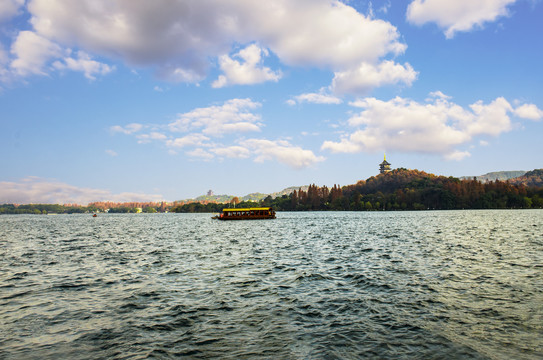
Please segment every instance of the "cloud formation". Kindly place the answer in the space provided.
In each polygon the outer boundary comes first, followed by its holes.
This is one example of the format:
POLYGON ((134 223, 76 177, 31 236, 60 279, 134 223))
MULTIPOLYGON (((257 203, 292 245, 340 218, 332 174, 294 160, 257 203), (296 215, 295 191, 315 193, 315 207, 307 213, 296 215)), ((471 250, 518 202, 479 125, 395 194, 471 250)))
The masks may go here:
POLYGON ((437 24, 440 28, 444 30, 445 36, 450 39, 454 36, 456 32, 466 32, 478 27, 482 27, 484 23, 496 21, 498 18, 509 15, 507 7, 518 0, 487 0, 483 1, 463 0, 414 0, 408 5, 406 17, 409 22, 416 25, 421 25, 432 22, 437 24))
POLYGON ((24 4, 24 0, 0 0, 0 22, 4 21, 18 14, 19 10, 24 4))
POLYGON ((274 160, 287 165, 295 169, 299 169, 304 168, 325 160, 325 158, 321 156, 316 156, 311 150, 305 150, 300 147, 291 145, 287 140, 280 140, 274 141, 262 139, 249 139, 240 142, 240 145, 245 147, 256 154, 255 162, 262 162, 270 160, 274 160))
POLYGON ((118 125, 113 126, 109 129, 113 132, 118 132, 126 134, 132 134, 138 132, 143 129, 143 125, 138 123, 130 123, 123 127, 118 125))
POLYGON ((203 134, 220 137, 227 133, 259 131, 262 126, 260 115, 251 112, 262 105, 260 103, 251 101, 253 100, 247 98, 243 99, 234 99, 226 101, 223 105, 216 105, 204 108, 198 108, 186 113, 179 114, 177 120, 168 125, 170 130, 174 132, 185 132, 193 130, 201 130, 203 134))
POLYGON ((114 67, 99 62, 91 59, 89 55, 82 51, 79 51, 77 60, 71 57, 66 57, 61 61, 54 61, 53 66, 57 69, 62 70, 66 69, 74 71, 78 71, 83 72, 85 77, 90 80, 95 80, 97 75, 105 75, 113 71, 114 67))
POLYGON ((352 132, 346 134, 338 141, 325 141, 321 148, 336 153, 353 153, 366 151, 389 150, 407 152, 443 154, 444 158, 458 160, 470 155, 456 148, 470 142, 475 136, 497 136, 512 129, 511 114, 524 118, 535 120, 542 119, 543 113, 532 104, 526 104, 515 108, 502 96, 488 104, 478 101, 466 109, 452 102, 449 97, 440 92, 433 92, 425 104, 399 97, 386 101, 373 98, 367 98, 356 101, 350 105, 364 109, 349 119, 348 124, 352 132))
POLYGON ((179 114, 176 120, 164 126, 138 124, 134 123, 123 126, 117 125, 110 128, 112 134, 119 133, 134 136, 141 145, 155 141, 162 144, 173 154, 183 151, 190 159, 208 161, 215 159, 221 160, 227 158, 244 159, 253 158, 254 162, 275 161, 284 164, 294 169, 300 169, 325 160, 324 157, 315 155, 312 151, 290 144, 287 140, 245 139, 242 135, 248 132, 259 132, 264 125, 260 115, 253 112, 261 107, 260 103, 247 98, 227 100, 223 103, 201 108, 197 108, 185 113, 179 114))
MULTIPOLYGON (((158 77, 169 81, 197 83, 204 79, 216 62, 222 73, 211 85, 217 88, 234 85, 246 85, 280 80, 282 72, 264 65, 264 60, 272 51, 280 63, 289 66, 316 67, 333 71, 340 80, 344 74, 359 74, 348 86, 337 86, 338 90, 356 92, 385 84, 410 83, 398 70, 413 71, 408 64, 390 66, 384 59, 402 54, 407 46, 400 41, 400 35, 395 27, 388 22, 359 13, 352 7, 338 0, 304 0, 267 2, 238 0, 218 0, 184 1, 156 0, 151 3, 115 0, 28 0, 26 8, 31 16, 32 30, 20 32, 12 47, 12 67, 19 76, 44 75, 53 70, 79 70, 90 80, 113 71, 113 66, 91 59, 97 57, 114 61, 119 61, 132 67, 153 68, 158 77), (79 55, 75 58, 66 56, 73 51, 79 55), (234 48, 242 49, 230 56, 234 48), (362 84, 352 84, 357 78, 362 84), (363 80, 372 76, 372 82, 363 80)), ((0 5, 12 16, 23 3, 18 0, 4 0, 0 5)))
POLYGON ((212 83, 212 87, 219 88, 230 85, 247 85, 256 84, 268 81, 272 81, 276 82, 280 79, 282 75, 280 71, 274 72, 268 67, 262 66, 262 56, 269 56, 268 50, 261 48, 255 44, 251 44, 234 55, 234 57, 243 60, 243 62, 233 59, 227 55, 223 55, 219 57, 219 62, 220 68, 225 75, 220 75, 218 79, 212 83))
POLYGON ((319 93, 306 93, 295 96, 291 99, 287 100, 287 104, 292 105, 304 103, 325 104, 341 104, 343 101, 339 97, 332 95, 328 93, 326 88, 321 88, 319 93))
POLYGON ((409 86, 416 80, 418 73, 413 69, 411 65, 407 63, 403 65, 397 64, 390 60, 384 61, 377 65, 363 63, 356 67, 343 71, 335 72, 331 87, 334 92, 342 94, 348 93, 355 94, 367 94, 373 89, 381 86, 402 83, 409 86))
POLYGON ((11 63, 10 66, 18 76, 27 76, 32 74, 37 75, 45 75, 49 72, 44 69, 48 61, 52 58, 61 56, 62 52, 61 47, 44 37, 30 31, 21 31, 12 46, 11 52, 15 57, 11 63))
POLYGON ((91 202, 100 201, 127 202, 152 201, 160 201, 164 200, 163 196, 158 194, 151 194, 126 192, 115 194, 107 190, 79 187, 56 181, 35 177, 27 177, 17 182, 12 182, 4 181, 0 182, 0 203, 12 203, 27 204, 31 203, 54 204, 62 204, 73 203, 85 205, 91 202))

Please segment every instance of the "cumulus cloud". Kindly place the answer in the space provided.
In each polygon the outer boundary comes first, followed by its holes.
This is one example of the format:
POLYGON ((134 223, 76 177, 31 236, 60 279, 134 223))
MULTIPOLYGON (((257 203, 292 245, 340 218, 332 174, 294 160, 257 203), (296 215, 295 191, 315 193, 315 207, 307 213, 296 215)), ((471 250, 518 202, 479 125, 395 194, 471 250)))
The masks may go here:
POLYGON ((411 65, 407 63, 403 65, 390 61, 384 61, 379 64, 375 65, 368 63, 362 63, 358 66, 344 71, 335 72, 331 87, 334 92, 339 93, 366 94, 373 89, 381 86, 402 83, 410 87, 412 82, 416 80, 418 73, 413 69, 411 65))
POLYGON ((516 116, 523 118, 533 120, 540 120, 543 116, 543 111, 537 108, 536 105, 532 104, 525 104, 516 108, 514 112, 516 116))
POLYGON ((60 46, 59 46, 48 39, 37 34, 31 31, 21 31, 12 46, 11 53, 15 56, 10 65, 16 74, 22 76, 27 76, 32 74, 41 75, 46 75, 47 73, 44 68, 48 61, 52 58, 60 56, 62 53, 60 46))
POLYGON ((138 123, 132 123, 123 127, 123 126, 116 125, 111 127, 110 130, 114 133, 118 132, 123 133, 128 135, 131 134, 138 132, 143 129, 143 125, 138 123))
POLYGON ((439 27, 443 29, 446 37, 453 38, 456 32, 463 32, 470 31, 477 27, 482 27, 484 23, 496 21, 498 18, 509 15, 507 7, 518 0, 487 0, 483 1, 463 0, 414 0, 408 6, 406 16, 408 21, 416 25, 421 25, 431 22, 436 23, 439 27))
POLYGON ((261 104, 252 100, 248 99, 234 99, 226 101, 223 105, 216 105, 204 108, 198 108, 186 113, 179 114, 177 120, 169 124, 169 129, 174 132, 187 132, 193 130, 201 130, 203 134, 217 137, 229 133, 259 131, 262 125, 260 115, 253 113, 252 110, 259 108, 261 104))
POLYGON ((19 13, 20 8, 24 5, 24 0, 0 0, 0 22, 4 21, 11 18, 19 13))
POLYGON ((325 160, 323 156, 317 156, 311 151, 291 144, 285 140, 248 139, 239 141, 239 145, 226 146, 207 144, 208 148, 197 147, 191 150, 186 151, 186 155, 193 159, 209 161, 217 157, 220 159, 228 158, 235 159, 245 159, 252 158, 254 162, 276 161, 295 169, 300 169, 308 167, 325 160))
POLYGON ((340 98, 330 94, 326 93, 326 89, 322 88, 318 93, 306 93, 295 96, 291 99, 287 100, 287 104, 291 105, 295 105, 297 103, 301 103, 308 102, 306 103, 325 104, 340 104, 343 102, 340 98))
POLYGON ((164 134, 159 132, 151 132, 148 134, 140 134, 136 135, 137 140, 138 138, 138 143, 142 144, 151 142, 151 141, 155 140, 164 141, 168 139, 167 135, 164 134))
POLYGON ((168 149, 170 154, 177 154, 181 149, 186 156, 193 160, 209 161, 213 159, 224 160, 224 158, 241 159, 252 158, 255 162, 276 161, 296 169, 305 168, 326 159, 316 155, 311 151, 291 144, 285 140, 245 139, 240 136, 248 131, 260 131, 262 125, 260 116, 252 112, 262 105, 249 99, 231 99, 222 104, 196 109, 178 115, 178 119, 166 125, 146 125, 134 123, 123 126, 111 126, 111 133, 121 133, 133 136, 142 144, 149 143, 153 140, 163 144, 168 149), (147 133, 141 131, 149 128, 163 130, 147 133), (217 143, 218 138, 225 143, 217 143))
POLYGON ((188 151, 186 153, 189 157, 193 158, 197 158, 201 160, 208 161, 214 158, 214 155, 207 151, 201 148, 196 148, 196 149, 188 151))
POLYGON ((9 66, 0 71, 0 81, 5 82, 11 81, 17 78, 26 77, 34 75, 46 76, 56 69, 61 71, 68 70, 82 72, 87 79, 91 80, 95 80, 97 75, 105 75, 114 70, 114 67, 94 60, 85 51, 77 51, 77 58, 71 57, 72 50, 64 48, 54 41, 33 31, 20 31, 11 45, 10 52, 11 56, 6 53, 4 49, 0 47, 0 65, 9 64, 9 66))
POLYGON ((218 79, 212 83, 212 87, 219 88, 226 86, 239 84, 244 85, 256 84, 268 81, 273 81, 277 82, 282 76, 280 71, 274 72, 268 67, 262 66, 262 55, 267 56, 269 55, 268 51, 259 47, 259 46, 253 43, 233 56, 244 61, 242 62, 231 58, 227 55, 223 55, 219 57, 219 64, 221 69, 225 75, 220 75, 218 79))
POLYGON ((114 68, 108 65, 91 59, 89 55, 82 51, 79 51, 77 60, 71 57, 66 57, 62 60, 65 62, 57 61, 52 64, 56 68, 60 70, 69 69, 69 70, 83 72, 85 77, 90 80, 95 80, 97 75, 104 75, 110 73, 114 68))
POLYGON ((180 148, 192 146, 203 146, 205 142, 207 142, 210 138, 198 133, 192 133, 194 134, 189 134, 185 136, 176 138, 172 140, 166 140, 166 146, 173 148, 180 148))
MULTIPOLYGON (((66 47, 74 47, 97 55, 119 60, 131 66, 154 67, 159 77, 174 81, 198 82, 205 78, 211 64, 217 59, 223 74, 212 85, 216 87, 238 84, 251 84, 267 81, 277 81, 282 75, 262 65, 262 58, 271 50, 283 64, 294 66, 313 66, 330 69, 338 73, 354 71, 364 64, 378 65, 384 57, 400 55, 406 49, 396 28, 388 22, 358 13, 354 8, 338 0, 256 1, 220 0, 206 0, 190 2, 173 2, 169 0, 156 0, 151 3, 114 0, 29 0, 28 9, 32 16, 31 22, 37 34, 66 47), (249 45, 232 56, 224 55, 230 53, 233 44, 249 45)), ((390 69, 383 66, 381 73, 390 69)))
POLYGON ((218 147, 210 150, 217 155, 222 157, 235 158, 241 158, 239 159, 249 158, 251 154, 251 152, 248 148, 236 145, 224 147, 218 147))
POLYGON ((467 109, 450 101, 449 97, 439 92, 435 92, 424 104, 411 100, 398 97, 388 101, 384 101, 373 98, 366 98, 351 103, 352 106, 362 108, 361 112, 354 115, 348 120, 348 124, 352 130, 338 141, 325 141, 321 148, 337 153, 353 153, 365 151, 392 150, 407 152, 434 153, 443 155, 446 159, 459 160, 469 155, 468 152, 458 150, 457 147, 469 143, 475 136, 497 136, 512 129, 510 114, 520 117, 519 113, 528 118, 533 112, 535 105, 529 104, 520 106, 515 109, 507 100, 501 97, 496 99, 488 104, 478 101, 467 109), (528 108, 532 110, 524 112, 528 108))
POLYGON ((274 160, 287 165, 295 169, 299 169, 304 168, 325 160, 325 158, 321 156, 316 156, 312 151, 304 149, 300 147, 291 145, 290 143, 284 140, 279 140, 275 141, 263 139, 249 139, 240 142, 240 145, 250 150, 256 154, 255 162, 263 162, 269 160, 274 160))
POLYGON ((449 153, 444 156, 446 160, 453 161, 460 161, 467 157, 469 157, 472 155, 467 151, 462 151, 456 150, 449 153))
POLYGON ((91 202, 98 201, 130 202, 131 201, 160 201, 164 200, 163 196, 158 194, 151 194, 126 192, 115 194, 108 190, 79 187, 56 181, 44 179, 37 177, 28 177, 16 182, 10 182, 4 181, 0 182, 0 203, 18 203, 22 204, 35 203, 57 204, 74 203, 85 205, 91 202))

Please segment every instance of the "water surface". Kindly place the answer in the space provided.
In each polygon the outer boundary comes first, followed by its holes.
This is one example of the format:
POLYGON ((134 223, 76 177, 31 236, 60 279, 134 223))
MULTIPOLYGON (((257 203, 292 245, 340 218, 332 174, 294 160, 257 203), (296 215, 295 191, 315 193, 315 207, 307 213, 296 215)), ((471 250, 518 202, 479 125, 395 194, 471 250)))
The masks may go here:
POLYGON ((212 221, 209 214, 138 214, 116 215, 0 216, 0 359, 70 359, 211 358, 338 359, 383 358, 542 359, 543 351, 543 210, 500 211, 348 212, 327 212, 279 213, 276 220, 224 222, 212 221))

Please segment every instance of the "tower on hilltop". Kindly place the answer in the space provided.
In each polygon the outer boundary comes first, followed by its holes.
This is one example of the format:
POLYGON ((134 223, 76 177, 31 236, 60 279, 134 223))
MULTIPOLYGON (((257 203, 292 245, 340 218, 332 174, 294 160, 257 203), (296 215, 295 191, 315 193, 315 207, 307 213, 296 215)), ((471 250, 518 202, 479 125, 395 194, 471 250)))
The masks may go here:
POLYGON ((384 154, 384 158, 383 162, 379 165, 380 169, 380 173, 383 174, 383 173, 391 171, 390 165, 391 165, 386 159, 386 154, 384 154))

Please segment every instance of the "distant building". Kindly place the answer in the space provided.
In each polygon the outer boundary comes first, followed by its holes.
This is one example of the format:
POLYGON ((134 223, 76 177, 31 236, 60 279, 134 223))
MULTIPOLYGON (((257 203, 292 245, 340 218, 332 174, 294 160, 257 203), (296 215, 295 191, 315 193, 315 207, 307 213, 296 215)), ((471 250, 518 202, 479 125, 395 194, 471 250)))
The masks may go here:
POLYGON ((211 190, 210 189, 207 193, 207 196, 213 196, 214 194, 215 193, 211 190))
POLYGON ((386 159, 386 155, 385 153, 383 162, 379 165, 380 169, 380 173, 383 174, 383 173, 391 171, 390 165, 391 165, 386 159))

